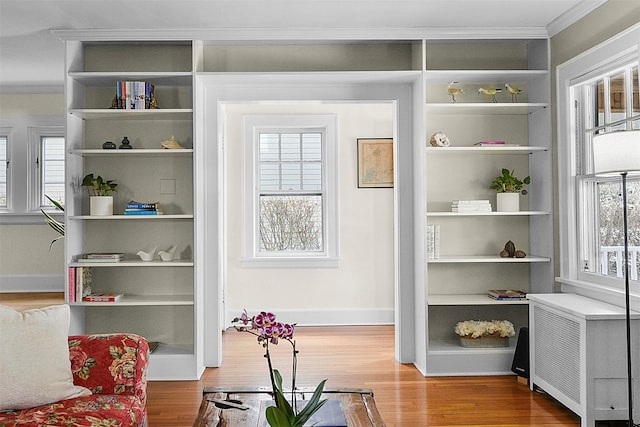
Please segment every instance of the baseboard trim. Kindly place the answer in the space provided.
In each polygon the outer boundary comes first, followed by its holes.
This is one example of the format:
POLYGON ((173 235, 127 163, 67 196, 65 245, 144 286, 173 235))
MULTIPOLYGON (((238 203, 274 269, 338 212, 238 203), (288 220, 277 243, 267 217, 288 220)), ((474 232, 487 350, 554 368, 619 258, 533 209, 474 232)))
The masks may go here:
POLYGON ((65 282, 64 275, 0 275, 0 293, 19 292, 64 292, 65 282))
MULTIPOLYGON (((288 323, 294 323, 300 326, 345 326, 368 325, 387 325, 394 324, 394 309, 322 309, 310 310, 294 309, 272 310, 277 317, 277 321, 288 323)), ((242 314, 242 310, 236 309, 227 312, 226 325, 230 326, 233 318, 238 317, 242 314)), ((258 313, 259 309, 247 310, 249 316, 258 313)))

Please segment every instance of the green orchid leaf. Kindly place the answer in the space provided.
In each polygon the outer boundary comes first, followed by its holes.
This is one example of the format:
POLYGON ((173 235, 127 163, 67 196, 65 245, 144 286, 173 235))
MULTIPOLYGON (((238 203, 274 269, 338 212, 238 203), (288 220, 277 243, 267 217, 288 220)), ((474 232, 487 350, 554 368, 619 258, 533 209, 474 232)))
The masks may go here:
POLYGON ((280 408, 271 406, 266 409, 265 415, 268 422, 271 427, 290 427, 291 425, 287 416, 280 408))
POLYGON ((326 403, 327 399, 320 400, 325 384, 327 380, 325 379, 317 386, 311 398, 303 409, 296 417, 296 422, 301 421, 300 426, 304 425, 305 422, 326 403))

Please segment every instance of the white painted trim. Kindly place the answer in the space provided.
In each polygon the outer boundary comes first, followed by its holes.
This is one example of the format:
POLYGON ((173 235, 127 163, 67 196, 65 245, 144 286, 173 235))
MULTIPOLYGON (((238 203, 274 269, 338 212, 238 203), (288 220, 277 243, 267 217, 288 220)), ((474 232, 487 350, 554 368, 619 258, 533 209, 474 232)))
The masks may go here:
POLYGON ((190 41, 195 40, 222 41, 256 41, 257 43, 281 40, 308 41, 380 40, 463 39, 498 39, 537 38, 544 39, 548 38, 547 28, 543 27, 418 27, 414 28, 252 28, 166 29, 159 30, 139 29, 120 30, 106 29, 86 29, 82 30, 60 29, 51 30, 52 34, 64 41, 74 40, 81 41, 122 41, 143 40, 147 41, 162 40, 190 41))
MULTIPOLYGON (((574 134, 575 120, 571 97, 572 86, 583 83, 592 78, 594 70, 602 69, 603 74, 609 66, 623 57, 640 57, 640 24, 636 24, 613 37, 593 47, 560 65, 557 68, 556 90, 557 94, 557 127, 556 144, 558 148, 558 195, 560 254, 560 277, 555 280, 562 284, 561 288, 562 292, 571 292, 618 305, 623 305, 621 290, 601 284, 579 280, 578 231, 576 227, 577 221, 577 196, 575 188, 576 167, 575 163, 576 151, 574 134)), ((632 291, 633 305, 638 308, 638 295, 632 291)))
MULTIPOLYGON (((294 323, 299 326, 335 326, 358 325, 394 325, 394 308, 387 309, 341 309, 307 310, 302 309, 292 310, 279 310, 274 313, 277 317, 277 321, 287 323, 294 323)), ((231 326, 231 322, 234 317, 238 317, 244 312, 240 309, 235 309, 228 311, 228 317, 225 322, 226 326, 231 326)), ((248 314, 252 315, 261 311, 261 309, 247 309, 248 314)))
POLYGON ((0 293, 15 292, 64 292, 65 282, 65 275, 0 275, 0 293))
POLYGON ((547 26, 547 30, 549 37, 553 37, 562 31, 583 18, 594 10, 606 3, 608 0, 593 0, 589 1, 581 2, 561 15, 549 24, 547 26))

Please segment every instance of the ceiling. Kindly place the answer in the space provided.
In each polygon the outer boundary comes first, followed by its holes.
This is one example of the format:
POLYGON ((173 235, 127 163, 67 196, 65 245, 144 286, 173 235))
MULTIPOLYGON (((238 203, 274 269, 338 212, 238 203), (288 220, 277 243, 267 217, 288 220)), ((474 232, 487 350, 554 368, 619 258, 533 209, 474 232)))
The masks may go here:
POLYGON ((326 34, 344 34, 366 39, 375 37, 414 38, 428 37, 434 31, 451 34, 461 31, 494 34, 553 35, 602 4, 607 0, 170 0, 0 0, 0 92, 62 91, 64 71, 64 44, 60 39, 60 33, 51 30, 82 30, 89 34, 105 30, 139 31, 154 30, 157 37, 167 34, 214 34, 215 38, 258 39, 268 37, 295 38, 321 38, 326 34))

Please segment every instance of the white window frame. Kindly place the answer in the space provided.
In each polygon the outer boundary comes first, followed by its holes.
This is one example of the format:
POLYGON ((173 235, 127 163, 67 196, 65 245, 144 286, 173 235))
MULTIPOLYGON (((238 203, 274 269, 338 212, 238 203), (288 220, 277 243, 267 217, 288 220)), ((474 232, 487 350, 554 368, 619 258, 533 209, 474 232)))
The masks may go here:
POLYGON ((244 121, 244 240, 242 266, 250 268, 334 268, 339 265, 338 184, 337 128, 337 115, 245 115, 244 121), (323 186, 325 190, 323 200, 323 210, 324 228, 323 233, 324 251, 306 253, 284 254, 261 253, 259 249, 258 174, 258 160, 257 131, 270 128, 280 130, 287 129, 324 129, 325 143, 323 157, 323 186))
MULTIPOLYGON (((557 131, 558 165, 559 234, 560 242, 560 276, 558 280, 562 285, 562 291, 573 292, 616 304, 620 304, 623 296, 621 280, 610 278, 584 271, 584 261, 593 259, 591 255, 582 253, 585 249, 580 246, 582 239, 592 238, 595 231, 589 227, 589 223, 595 223, 595 208, 593 219, 586 215, 585 223, 580 223, 580 208, 586 206, 594 206, 593 192, 580 191, 580 177, 590 173, 590 170, 582 171, 582 165, 590 165, 591 159, 582 160, 582 156, 592 156, 588 150, 580 150, 578 145, 586 128, 584 124, 585 113, 579 109, 575 102, 582 94, 578 91, 584 90, 582 86, 631 63, 637 63, 640 56, 640 25, 636 25, 609 40, 558 66, 557 71, 558 127, 557 131)), ((640 304, 640 291, 636 285, 632 288, 632 304, 640 304)))
MULTIPOLYGON (((0 208, 0 224, 32 224, 45 223, 40 209, 41 191, 40 170, 37 166, 37 161, 40 157, 42 136, 64 137, 64 116, 51 116, 15 117, 0 117, 0 131, 8 135, 8 154, 10 161, 7 179, 7 185, 8 195, 7 208, 0 208)), ((61 219, 64 214, 53 207, 46 207, 54 215, 59 215, 61 219)))
POLYGON ((29 171, 29 200, 30 212, 40 212, 40 208, 53 213, 58 212, 53 206, 45 205, 42 202, 44 197, 43 190, 43 166, 44 162, 43 143, 44 138, 49 137, 60 137, 64 138, 64 128, 56 126, 42 126, 38 127, 31 127, 28 129, 29 139, 29 164, 32 166, 29 171))
POLYGON ((13 195, 12 186, 11 171, 13 167, 12 162, 12 149, 11 151, 12 143, 12 127, 0 127, 0 137, 6 138, 6 160, 5 164, 0 165, 0 167, 6 168, 6 206, 0 206, 0 213, 11 212, 12 208, 12 193, 13 195))

